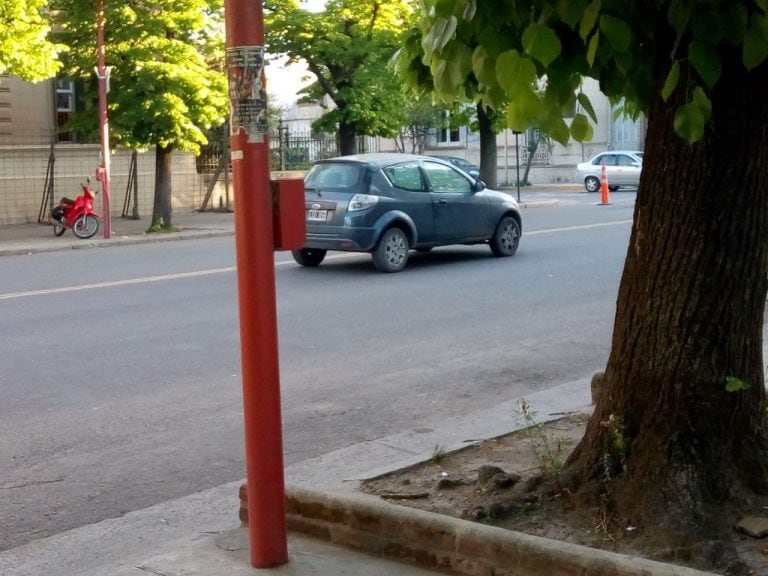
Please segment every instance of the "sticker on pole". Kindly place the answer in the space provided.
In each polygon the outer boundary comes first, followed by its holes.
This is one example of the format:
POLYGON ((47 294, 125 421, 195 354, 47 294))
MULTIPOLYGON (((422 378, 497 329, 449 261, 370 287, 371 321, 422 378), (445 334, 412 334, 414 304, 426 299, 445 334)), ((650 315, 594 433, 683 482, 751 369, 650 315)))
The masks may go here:
POLYGON ((263 46, 237 46, 226 49, 230 106, 230 136, 236 135, 242 130, 246 132, 248 142, 263 142, 268 131, 266 79, 264 68, 265 63, 263 46))

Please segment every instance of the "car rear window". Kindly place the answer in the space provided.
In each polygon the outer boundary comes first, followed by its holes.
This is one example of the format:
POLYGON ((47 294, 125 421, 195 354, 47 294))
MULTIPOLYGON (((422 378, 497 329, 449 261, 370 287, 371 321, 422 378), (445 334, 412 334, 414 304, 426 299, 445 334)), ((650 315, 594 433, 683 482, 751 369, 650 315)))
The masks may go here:
POLYGON ((362 175, 362 166, 350 163, 320 163, 314 165, 310 170, 305 178, 305 187, 332 188, 350 188, 356 186, 362 175))

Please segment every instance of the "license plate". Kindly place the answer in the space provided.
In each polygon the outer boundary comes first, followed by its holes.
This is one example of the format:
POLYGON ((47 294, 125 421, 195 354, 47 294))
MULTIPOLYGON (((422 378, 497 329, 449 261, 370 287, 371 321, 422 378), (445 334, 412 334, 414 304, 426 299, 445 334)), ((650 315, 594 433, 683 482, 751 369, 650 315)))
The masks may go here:
POLYGON ((327 215, 327 210, 314 210, 310 209, 307 213, 307 221, 326 221, 327 215))

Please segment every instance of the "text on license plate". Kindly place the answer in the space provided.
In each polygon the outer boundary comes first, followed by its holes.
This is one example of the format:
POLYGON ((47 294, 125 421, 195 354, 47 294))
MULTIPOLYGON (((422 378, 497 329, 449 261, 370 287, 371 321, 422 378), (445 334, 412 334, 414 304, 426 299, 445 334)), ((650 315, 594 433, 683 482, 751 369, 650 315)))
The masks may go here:
POLYGON ((312 221, 325 221, 327 216, 327 210, 315 210, 311 209, 307 211, 307 220, 312 221))

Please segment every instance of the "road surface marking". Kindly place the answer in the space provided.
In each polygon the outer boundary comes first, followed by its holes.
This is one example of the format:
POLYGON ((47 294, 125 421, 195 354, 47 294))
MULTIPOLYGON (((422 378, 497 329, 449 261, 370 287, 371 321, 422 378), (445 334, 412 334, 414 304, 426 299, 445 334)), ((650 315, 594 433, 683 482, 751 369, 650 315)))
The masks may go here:
MULTIPOLYGON (((106 288, 148 283, 159 282, 236 272, 236 266, 196 271, 130 279, 81 285, 69 286, 12 293, 0 294, 0 300, 7 300, 20 298, 106 288)), ((527 232, 524 236, 536 235, 579 230, 583 230, 632 223, 632 220, 619 221, 546 229, 527 232)), ((361 253, 350 252, 338 254, 328 257, 325 261, 360 256, 361 253)), ((276 267, 294 264, 293 260, 285 260, 274 263, 276 267)))

